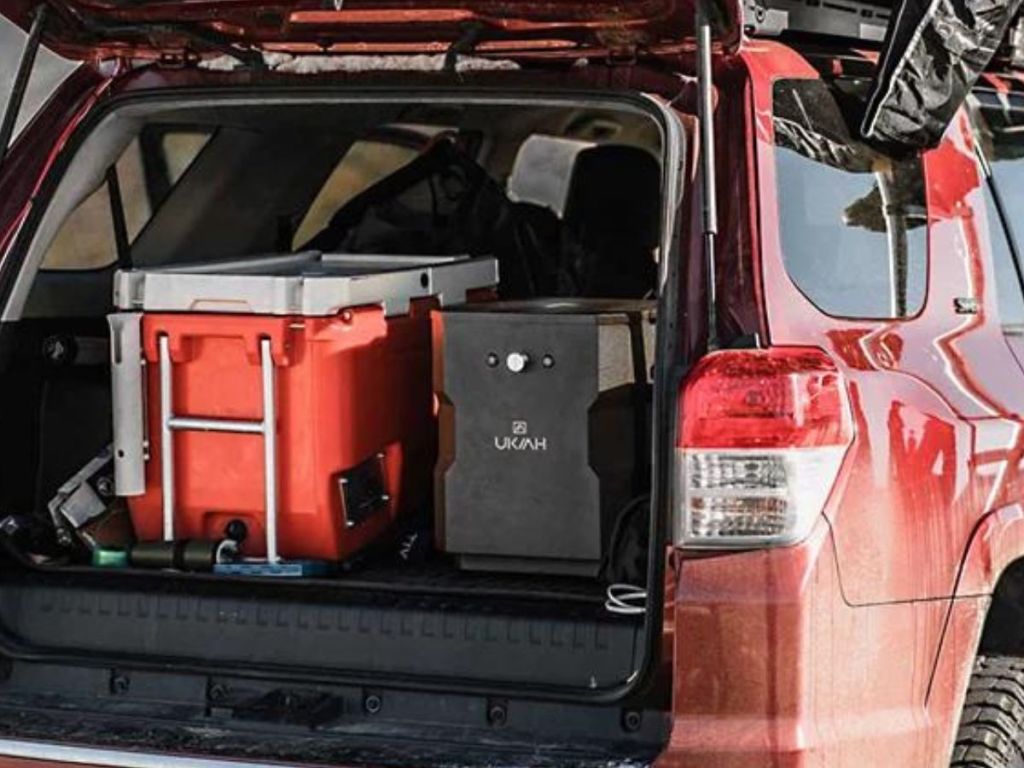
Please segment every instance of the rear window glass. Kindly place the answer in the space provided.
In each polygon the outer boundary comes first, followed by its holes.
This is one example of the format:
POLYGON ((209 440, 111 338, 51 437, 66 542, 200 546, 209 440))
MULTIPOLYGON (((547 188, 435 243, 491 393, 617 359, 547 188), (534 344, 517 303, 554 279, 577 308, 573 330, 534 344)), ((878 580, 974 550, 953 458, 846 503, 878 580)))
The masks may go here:
POLYGON ((924 177, 920 158, 893 161, 852 138, 833 90, 823 81, 791 80, 777 83, 774 91, 777 178, 782 252, 788 274, 801 291, 822 311, 833 316, 869 319, 892 319, 916 315, 924 306, 927 277, 927 214, 924 177))

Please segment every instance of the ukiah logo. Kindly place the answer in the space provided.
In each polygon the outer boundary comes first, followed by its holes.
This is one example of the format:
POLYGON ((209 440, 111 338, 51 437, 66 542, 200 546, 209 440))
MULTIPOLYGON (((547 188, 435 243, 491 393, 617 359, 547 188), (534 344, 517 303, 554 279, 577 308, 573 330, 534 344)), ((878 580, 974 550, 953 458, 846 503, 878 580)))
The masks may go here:
POLYGON ((523 420, 514 420, 511 424, 511 434, 503 436, 494 436, 494 442, 495 448, 500 451, 515 451, 519 452, 526 451, 539 452, 547 450, 547 437, 530 436, 528 422, 523 420))

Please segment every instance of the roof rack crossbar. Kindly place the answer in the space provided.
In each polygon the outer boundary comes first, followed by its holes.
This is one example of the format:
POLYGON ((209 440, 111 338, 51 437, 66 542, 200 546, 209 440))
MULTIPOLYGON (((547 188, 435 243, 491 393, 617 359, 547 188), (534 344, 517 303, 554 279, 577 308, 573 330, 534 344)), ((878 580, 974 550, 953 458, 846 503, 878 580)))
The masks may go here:
POLYGON ((892 3, 881 4, 857 0, 744 0, 744 24, 749 35, 776 37, 786 33, 801 33, 848 39, 855 41, 877 43, 883 41, 892 15, 892 3))

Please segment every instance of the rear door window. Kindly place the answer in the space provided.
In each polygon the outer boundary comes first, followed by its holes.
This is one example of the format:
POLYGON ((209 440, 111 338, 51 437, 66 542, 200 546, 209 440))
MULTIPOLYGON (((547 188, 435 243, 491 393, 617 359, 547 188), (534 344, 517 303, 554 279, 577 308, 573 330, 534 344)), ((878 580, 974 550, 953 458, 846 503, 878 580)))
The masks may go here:
POLYGON ((774 98, 775 110, 776 160, 780 237, 785 266, 792 281, 821 311, 834 316, 867 319, 894 319, 915 316, 924 306, 927 282, 927 212, 924 174, 920 157, 894 161, 853 138, 833 90, 823 81, 787 80, 776 83, 774 98))

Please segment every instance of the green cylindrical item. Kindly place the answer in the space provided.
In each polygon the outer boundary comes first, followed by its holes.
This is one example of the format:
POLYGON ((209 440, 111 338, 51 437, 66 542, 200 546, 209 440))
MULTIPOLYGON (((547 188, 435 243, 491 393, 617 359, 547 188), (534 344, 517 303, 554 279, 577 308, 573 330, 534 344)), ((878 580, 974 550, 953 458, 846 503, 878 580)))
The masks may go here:
POLYGON ((128 567, 128 553, 122 549, 98 549, 93 551, 92 556, 92 563, 94 567, 111 568, 124 568, 128 567))

